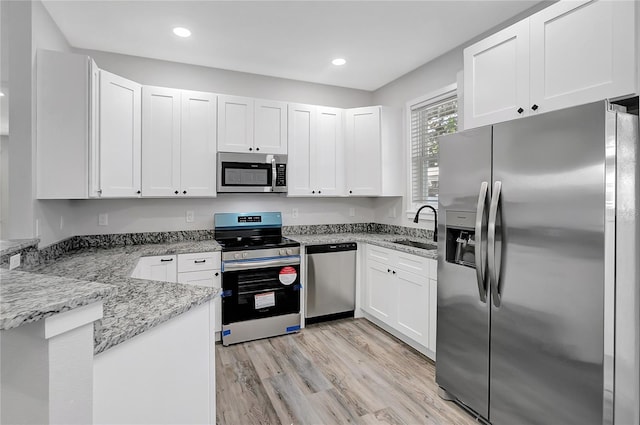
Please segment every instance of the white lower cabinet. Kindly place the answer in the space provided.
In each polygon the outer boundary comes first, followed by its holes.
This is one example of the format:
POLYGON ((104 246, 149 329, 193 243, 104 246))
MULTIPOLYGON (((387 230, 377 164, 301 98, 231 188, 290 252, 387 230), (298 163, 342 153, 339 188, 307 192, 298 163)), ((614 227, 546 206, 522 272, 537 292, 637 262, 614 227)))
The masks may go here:
MULTIPOLYGON (((193 253, 161 256, 141 257, 131 277, 142 279, 203 286, 217 288, 221 288, 221 252, 209 252, 207 253, 193 253)), ((216 297, 213 301, 215 308, 214 324, 216 333, 221 330, 221 297, 216 297)))
POLYGON ((418 344, 428 356, 435 358, 435 353, 437 305, 436 261, 418 256, 373 245, 366 245, 364 282, 362 292, 364 299, 362 304, 365 315, 374 318, 418 344))

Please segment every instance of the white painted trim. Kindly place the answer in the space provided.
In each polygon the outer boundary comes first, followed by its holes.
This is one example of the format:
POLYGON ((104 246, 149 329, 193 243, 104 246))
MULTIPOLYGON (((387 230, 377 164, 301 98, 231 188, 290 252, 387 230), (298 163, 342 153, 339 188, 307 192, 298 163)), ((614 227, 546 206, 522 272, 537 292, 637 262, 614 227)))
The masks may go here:
MULTIPOLYGON (((458 96, 457 83, 453 83, 439 89, 411 100, 406 103, 405 112, 405 156, 407 160, 406 189, 405 196, 407 208, 407 218, 413 218, 418 208, 417 204, 414 204, 412 200, 412 185, 411 176, 412 172, 411 143, 411 111, 428 104, 435 103, 454 95, 458 96)), ((426 202, 437 210, 438 202, 426 202)))
POLYGON ((91 304, 46 318, 44 322, 44 335, 47 340, 63 333, 100 319, 103 317, 103 301, 99 301, 91 304))

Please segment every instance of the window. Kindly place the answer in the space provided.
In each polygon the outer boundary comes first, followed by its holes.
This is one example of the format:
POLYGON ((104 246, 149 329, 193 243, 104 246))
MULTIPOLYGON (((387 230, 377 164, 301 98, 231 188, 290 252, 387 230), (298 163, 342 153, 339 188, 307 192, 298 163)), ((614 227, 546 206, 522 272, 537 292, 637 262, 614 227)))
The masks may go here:
POLYGON ((437 138, 442 135, 455 132, 457 128, 458 105, 455 85, 451 85, 437 92, 408 103, 408 112, 411 168, 410 172, 411 204, 437 203, 439 170, 438 165, 438 156, 439 152, 437 138))

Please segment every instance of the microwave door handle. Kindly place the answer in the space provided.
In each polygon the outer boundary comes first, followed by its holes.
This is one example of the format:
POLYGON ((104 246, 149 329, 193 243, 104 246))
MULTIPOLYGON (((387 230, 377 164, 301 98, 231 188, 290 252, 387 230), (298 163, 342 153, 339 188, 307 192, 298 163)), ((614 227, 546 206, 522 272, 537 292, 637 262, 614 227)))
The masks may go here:
POLYGON ((275 192, 276 186, 277 174, 276 165, 276 161, 275 157, 272 157, 271 161, 272 171, 272 184, 271 191, 274 192, 275 192))

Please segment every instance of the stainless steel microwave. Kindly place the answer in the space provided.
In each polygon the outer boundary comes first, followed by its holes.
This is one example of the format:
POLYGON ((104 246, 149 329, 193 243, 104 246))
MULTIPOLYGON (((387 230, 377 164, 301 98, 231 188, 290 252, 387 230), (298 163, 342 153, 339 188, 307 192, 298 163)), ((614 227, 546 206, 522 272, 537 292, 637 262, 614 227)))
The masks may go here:
POLYGON ((217 191, 225 193, 268 192, 287 192, 287 156, 253 153, 218 153, 218 168, 217 191))

